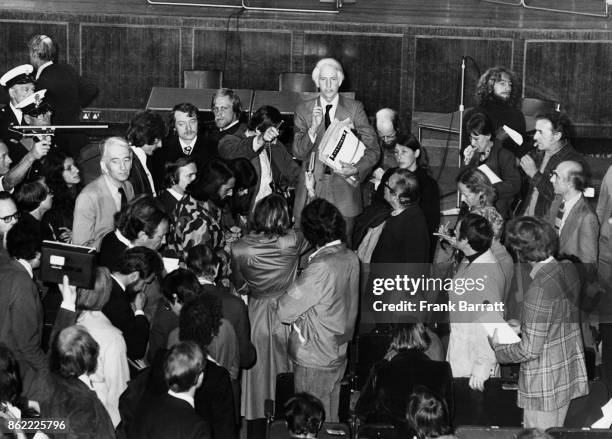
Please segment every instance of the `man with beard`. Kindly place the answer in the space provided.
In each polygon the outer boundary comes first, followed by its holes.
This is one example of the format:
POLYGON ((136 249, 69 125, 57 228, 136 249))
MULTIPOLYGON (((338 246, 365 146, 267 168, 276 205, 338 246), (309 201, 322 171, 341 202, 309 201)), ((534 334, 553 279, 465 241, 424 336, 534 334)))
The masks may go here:
POLYGON ((154 268, 150 263, 149 253, 154 251, 143 247, 135 247, 125 250, 120 260, 118 270, 111 272, 112 282, 112 288, 109 299, 102 311, 112 324, 122 332, 127 346, 127 355, 130 360, 137 360, 143 358, 147 347, 149 336, 149 323, 145 315, 144 310, 146 303, 144 288, 155 275, 154 268))
MULTIPOLYGON (((501 66, 497 66, 488 69, 480 78, 477 84, 476 91, 477 107, 465 113, 464 120, 464 125, 476 111, 486 114, 492 123, 497 138, 501 140, 503 146, 513 152, 519 158, 526 152, 526 148, 519 149, 517 144, 506 134, 502 127, 505 125, 516 131, 524 137, 526 130, 525 118, 520 109, 521 97, 521 84, 518 77, 513 71, 501 66)), ((463 140, 462 150, 470 142, 470 136, 466 135, 463 140)))

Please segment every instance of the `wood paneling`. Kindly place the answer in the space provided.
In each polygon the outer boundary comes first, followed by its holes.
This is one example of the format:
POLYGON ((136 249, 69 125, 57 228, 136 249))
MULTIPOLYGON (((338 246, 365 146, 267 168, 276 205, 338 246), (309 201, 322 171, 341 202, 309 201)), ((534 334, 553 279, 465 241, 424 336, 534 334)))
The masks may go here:
POLYGON ((525 96, 547 99, 557 101, 575 124, 599 124, 612 125, 612 113, 610 109, 610 97, 612 93, 612 42, 567 41, 556 42, 526 41, 525 80, 525 96))
POLYGON ((417 37, 414 63, 415 71, 414 85, 415 89, 414 106, 415 111, 451 112, 458 110, 459 100, 462 57, 466 57, 464 102, 466 107, 473 106, 475 102, 474 93, 479 74, 484 72, 487 68, 497 65, 512 66, 512 41, 491 39, 484 40, 478 39, 448 38, 423 38, 417 37))
MULTIPOLYGON (((29 63, 29 56, 27 48, 27 43, 30 38, 37 34, 45 34, 57 41, 59 50, 59 60, 65 62, 67 58, 68 38, 68 28, 67 24, 55 23, 11 21, 0 20, 0 56, 0 76, 9 70, 19 65, 29 63)), ((0 104, 8 103, 9 98, 4 88, 0 87, 0 104)))
POLYGON ((68 24, 21 22, 0 21, 0 40, 2 43, 0 46, 0 75, 12 68, 21 64, 29 63, 29 54, 26 46, 29 39, 36 34, 43 34, 47 35, 57 42, 59 47, 59 59, 64 62, 66 61, 68 44, 67 33, 68 24))
POLYGON ((181 67, 180 56, 180 29, 164 27, 96 25, 84 24, 81 31, 82 69, 83 75, 96 82, 101 90, 95 106, 111 108, 143 108, 153 86, 176 87, 180 86, 181 67))
POLYGON ((227 32, 223 30, 206 30, 196 29, 194 35, 194 69, 213 70, 220 70, 224 72, 223 82, 225 87, 234 88, 250 88, 264 90, 278 90, 278 77, 280 73, 291 70, 291 32, 249 31, 227 32))
POLYGON ((305 33, 304 61, 307 72, 311 72, 319 58, 330 57, 337 59, 342 65, 345 73, 345 79, 340 91, 355 91, 357 99, 363 103, 367 113, 371 116, 379 109, 383 107, 389 107, 397 109, 400 107, 401 81, 402 35, 393 36, 371 35, 305 33))

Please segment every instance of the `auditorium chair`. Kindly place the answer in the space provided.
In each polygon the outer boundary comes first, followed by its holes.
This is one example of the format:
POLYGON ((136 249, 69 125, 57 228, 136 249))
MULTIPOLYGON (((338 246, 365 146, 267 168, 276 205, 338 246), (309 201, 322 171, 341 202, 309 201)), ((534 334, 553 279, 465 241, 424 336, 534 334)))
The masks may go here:
POLYGON ((612 438, 612 430, 608 429, 572 428, 550 428, 545 432, 555 439, 597 439, 612 438))
POLYGON ((218 70, 184 70, 184 88, 195 89, 217 89, 222 87, 223 72, 218 70))
POLYGON ((354 439, 393 439, 395 434, 395 429, 392 424, 380 423, 366 423, 357 426, 354 439))
POLYGON ((311 75, 309 74, 293 72, 285 72, 279 74, 279 91, 304 92, 316 92, 317 88, 312 79, 311 75))
MULTIPOLYGON (((317 436, 318 439, 340 439, 344 438, 349 439, 351 436, 349 426, 343 423, 338 423, 324 422, 317 436)), ((286 439, 290 437, 287 422, 285 419, 280 419, 272 422, 269 427, 267 435, 267 439, 286 439)))
POLYGON ((459 439, 516 439, 518 433, 522 431, 522 428, 518 427, 500 427, 492 426, 488 427, 482 426, 458 426, 455 431, 455 436, 459 439))

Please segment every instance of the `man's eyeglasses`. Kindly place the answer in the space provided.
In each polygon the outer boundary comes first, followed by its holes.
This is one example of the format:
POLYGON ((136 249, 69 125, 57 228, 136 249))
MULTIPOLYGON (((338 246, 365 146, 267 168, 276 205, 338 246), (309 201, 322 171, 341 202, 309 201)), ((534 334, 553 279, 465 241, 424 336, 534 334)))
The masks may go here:
POLYGON ((4 217, 0 217, 0 220, 7 224, 12 222, 13 220, 17 221, 20 217, 20 213, 18 212, 15 213, 4 217))
POLYGON ((393 193, 394 193, 394 189, 387 183, 389 182, 385 182, 384 184, 384 188, 385 187, 391 191, 393 193))
POLYGON ((214 114, 223 113, 224 113, 231 109, 230 107, 220 106, 222 107, 213 107, 212 110, 214 114))

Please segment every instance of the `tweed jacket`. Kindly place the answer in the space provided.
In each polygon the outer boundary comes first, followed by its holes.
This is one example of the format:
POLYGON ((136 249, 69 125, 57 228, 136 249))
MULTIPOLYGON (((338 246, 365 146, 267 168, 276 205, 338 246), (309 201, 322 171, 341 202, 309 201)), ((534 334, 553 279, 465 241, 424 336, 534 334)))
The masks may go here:
MULTIPOLYGON (((73 243, 76 245, 81 245, 98 248, 104 235, 111 231, 115 228, 114 216, 117 211, 115 201, 111 193, 105 180, 105 176, 102 175, 82 189, 77 198, 75 204, 75 210, 73 228, 73 243)), ((134 198, 134 192, 130 182, 126 180, 123 184, 128 202, 134 198)))
MULTIPOLYGON (((350 118, 360 139, 366 147, 364 155, 355 165, 359 171, 356 177, 361 183, 367 178, 374 166, 378 163, 380 156, 380 149, 375 132, 369 123, 361 102, 340 95, 334 119, 343 120, 350 118)), ((336 206, 344 217, 353 217, 359 215, 362 210, 361 192, 359 187, 353 187, 342 177, 333 173, 329 175, 324 174, 325 164, 317 159, 315 163, 314 174, 316 182, 315 188, 317 196, 324 198, 336 206)), ((319 126, 314 144, 308 133, 309 127, 312 122, 312 111, 320 97, 299 104, 295 112, 295 132, 293 146, 293 155, 299 160, 303 161, 302 167, 305 172, 308 168, 311 154, 318 154, 318 148, 325 132, 324 122, 319 126)), ((301 215, 301 211, 306 202, 306 189, 304 181, 304 173, 300 173, 300 181, 296 193, 296 201, 294 210, 297 224, 301 215)))
POLYGON ((569 403, 573 399, 589 393, 578 311, 569 298, 580 289, 577 271, 571 263, 552 261, 537 264, 532 272, 533 281, 524 296, 521 327, 522 339, 518 343, 495 346, 496 357, 500 363, 521 363, 519 377, 518 406, 527 410, 550 411, 558 409, 569 403))
POLYGON ((48 366, 47 359, 41 347, 41 341, 43 330, 43 312, 42 305, 36 285, 22 265, 14 259, 3 259, 0 269, 0 321, 0 341, 10 348, 19 364, 24 393, 29 399, 39 400, 43 396, 40 386, 41 380, 45 377, 48 366))
MULTIPOLYGON (((603 179, 601 185, 596 212, 601 225, 599 239, 598 274, 598 279, 601 284, 608 293, 605 297, 609 297, 612 292, 612 166, 610 166, 603 179)), ((604 299, 602 301, 606 308, 602 310, 607 317, 605 321, 609 322, 612 315, 612 301, 604 299)))
MULTIPOLYGON (((567 217, 559 236, 559 255, 571 255, 576 257, 584 264, 591 264, 587 272, 595 272, 598 254, 599 222, 596 213, 585 198, 582 195, 572 208, 567 217)), ((551 206, 548 217, 549 223, 553 225, 561 202, 561 198, 557 197, 551 206)))

